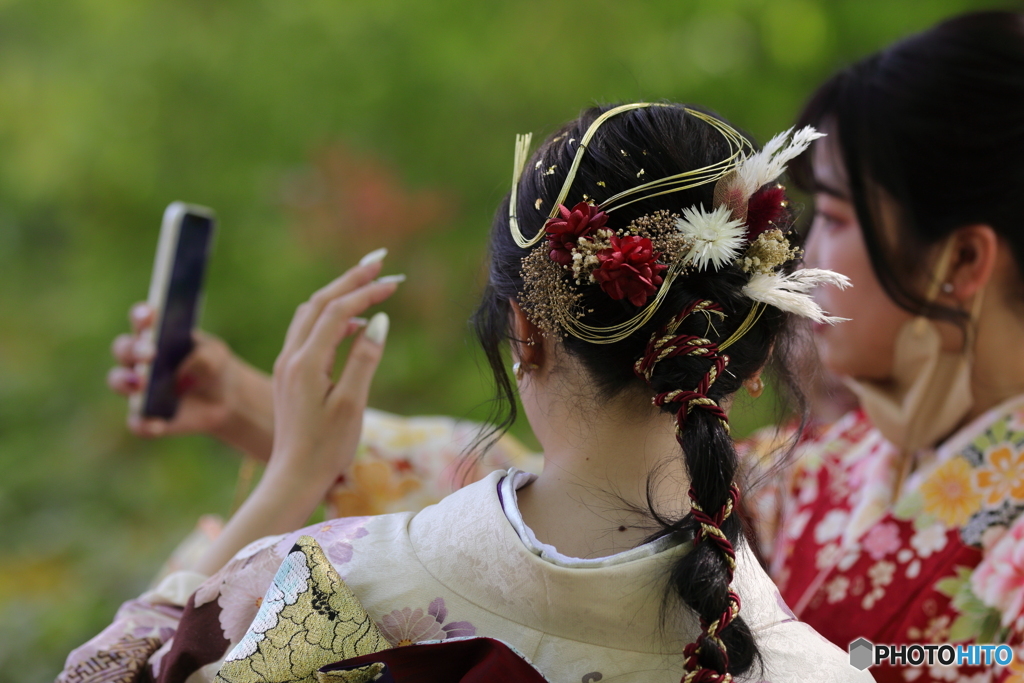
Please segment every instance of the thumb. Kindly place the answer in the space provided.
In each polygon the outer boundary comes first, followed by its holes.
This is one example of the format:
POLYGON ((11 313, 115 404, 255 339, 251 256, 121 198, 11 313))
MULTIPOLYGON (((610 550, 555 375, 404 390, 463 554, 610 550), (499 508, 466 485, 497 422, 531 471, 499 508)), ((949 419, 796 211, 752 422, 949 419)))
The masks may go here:
POLYGON ((364 407, 368 399, 370 385, 383 353, 384 344, 389 330, 390 322, 388 315, 383 312, 378 312, 370 320, 364 332, 353 342, 343 371, 339 380, 330 392, 331 400, 347 400, 364 407))

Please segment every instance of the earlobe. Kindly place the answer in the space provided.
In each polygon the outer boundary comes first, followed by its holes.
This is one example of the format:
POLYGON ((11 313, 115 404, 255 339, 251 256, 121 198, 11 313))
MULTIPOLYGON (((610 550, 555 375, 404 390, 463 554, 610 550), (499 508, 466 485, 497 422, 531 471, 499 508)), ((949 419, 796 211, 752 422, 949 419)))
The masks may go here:
POLYGON ((542 367, 544 360, 544 348, 541 331, 531 322, 515 300, 509 299, 511 312, 512 344, 513 356, 520 368, 528 368, 532 371, 542 367))

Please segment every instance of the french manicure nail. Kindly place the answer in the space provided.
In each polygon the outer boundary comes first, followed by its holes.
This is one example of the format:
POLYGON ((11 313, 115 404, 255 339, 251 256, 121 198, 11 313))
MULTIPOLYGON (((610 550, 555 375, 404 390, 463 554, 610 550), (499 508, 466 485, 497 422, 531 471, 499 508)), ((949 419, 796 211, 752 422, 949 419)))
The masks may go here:
POLYGON ((140 323, 145 319, 149 312, 149 308, 147 304, 143 303, 138 303, 132 307, 130 313, 131 317, 135 322, 140 323))
POLYGON ((389 251, 385 248, 379 248, 367 254, 361 258, 358 265, 363 266, 382 261, 389 251))
POLYGON ((370 320, 364 333, 367 339, 379 345, 383 344, 387 336, 389 328, 389 318, 387 314, 383 312, 377 312, 370 320))
POLYGON ((361 327, 365 327, 368 323, 368 319, 361 317, 351 317, 349 320, 350 323, 361 327))
POLYGON ((380 284, 401 283, 406 281, 406 274, 396 274, 380 277, 375 281, 380 284))
POLYGON ((149 360, 154 356, 155 350, 153 342, 150 339, 145 338, 137 340, 133 347, 133 352, 136 358, 142 360, 149 360))

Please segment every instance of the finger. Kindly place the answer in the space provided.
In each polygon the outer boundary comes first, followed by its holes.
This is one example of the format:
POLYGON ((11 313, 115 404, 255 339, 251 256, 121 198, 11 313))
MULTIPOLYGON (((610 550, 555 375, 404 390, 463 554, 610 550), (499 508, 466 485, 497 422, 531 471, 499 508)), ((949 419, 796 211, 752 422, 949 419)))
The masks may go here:
POLYGON ((143 388, 144 381, 142 377, 131 369, 124 367, 114 367, 107 373, 107 383, 110 388, 117 393, 125 396, 129 396, 138 392, 143 388))
POLYGON ((341 377, 328 396, 328 401, 347 401, 360 410, 366 405, 372 380, 382 357, 390 322, 386 313, 380 312, 373 316, 365 331, 353 343, 341 377))
POLYGON ((133 367, 137 362, 135 357, 134 348, 137 337, 129 334, 123 334, 117 336, 112 343, 111 348, 112 355, 119 364, 126 367, 133 367))
MULTIPOLYGON (((377 259, 352 268, 314 293, 309 300, 300 306, 292 320, 287 333, 283 353, 293 351, 304 343, 324 308, 331 301, 371 282, 380 273, 381 261, 377 259)), ((370 256, 381 251, 371 252, 370 256)))
POLYGON ((131 415, 128 419, 128 428, 135 435, 146 438, 155 438, 165 435, 168 431, 168 425, 166 421, 158 418, 146 418, 136 415, 131 415))
POLYGON ((131 307, 129 315, 132 330, 137 333, 142 331, 151 327, 153 323, 154 315, 153 309, 145 302, 138 302, 131 307))
POLYGON ((308 358, 309 362, 318 368, 332 367, 338 345, 345 336, 351 325, 351 319, 364 311, 371 306, 378 304, 390 297, 397 289, 397 282, 374 282, 344 296, 338 298, 329 303, 317 321, 306 343, 299 351, 308 358))

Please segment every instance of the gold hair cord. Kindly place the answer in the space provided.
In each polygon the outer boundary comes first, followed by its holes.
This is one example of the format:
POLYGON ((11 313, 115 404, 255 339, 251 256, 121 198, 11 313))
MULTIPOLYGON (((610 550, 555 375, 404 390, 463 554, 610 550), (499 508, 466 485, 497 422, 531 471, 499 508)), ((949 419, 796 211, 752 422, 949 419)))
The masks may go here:
MULTIPOLYGON (((518 186, 527 160, 532 139, 532 132, 527 134, 517 135, 514 159, 514 169, 509 208, 510 228, 512 235, 518 246, 525 248, 533 244, 538 240, 529 241, 523 236, 519 224, 517 212, 518 186)), ((538 235, 544 235, 543 231, 539 231, 538 235)))
POLYGON ((735 343, 751 329, 759 320, 765 309, 765 304, 761 302, 755 301, 748 314, 739 327, 725 341, 718 345, 719 351, 723 351, 727 348, 735 343))
MULTIPOLYGON (((705 122, 719 132, 729 145, 731 152, 726 158, 705 167, 647 182, 614 195, 597 206, 608 213, 639 201, 716 182, 733 171, 755 149, 740 133, 723 121, 703 112, 683 107, 686 113, 705 122)), ((616 343, 628 337, 645 325, 656 313, 676 277, 680 275, 685 267, 685 262, 670 265, 654 298, 637 314, 625 322, 606 327, 585 325, 579 321, 578 311, 568 310, 558 312, 558 321, 566 332, 589 343, 602 344, 616 343)), ((612 108, 598 117, 588 128, 581 140, 572 164, 549 214, 549 219, 558 215, 559 206, 566 200, 588 146, 600 127, 612 117, 633 110, 655 107, 677 107, 667 103, 632 103, 612 108)), ((531 134, 517 136, 514 163, 513 186, 511 191, 509 213, 511 234, 517 245, 524 249, 534 246, 544 238, 546 233, 543 229, 527 239, 521 231, 517 214, 518 187, 528 156, 531 134)))

